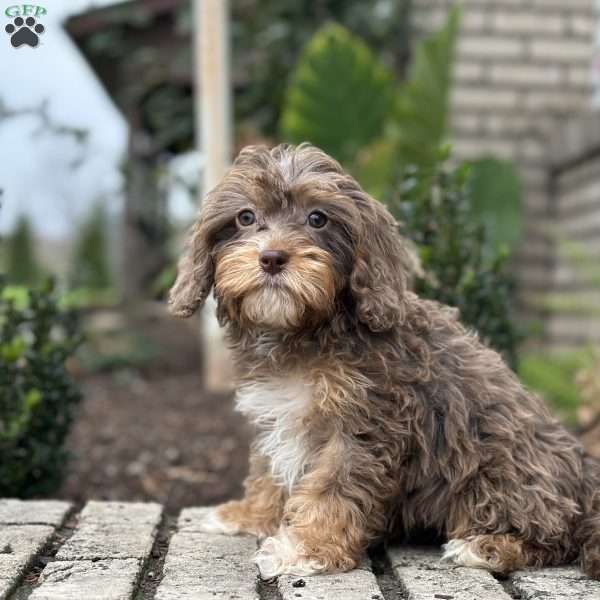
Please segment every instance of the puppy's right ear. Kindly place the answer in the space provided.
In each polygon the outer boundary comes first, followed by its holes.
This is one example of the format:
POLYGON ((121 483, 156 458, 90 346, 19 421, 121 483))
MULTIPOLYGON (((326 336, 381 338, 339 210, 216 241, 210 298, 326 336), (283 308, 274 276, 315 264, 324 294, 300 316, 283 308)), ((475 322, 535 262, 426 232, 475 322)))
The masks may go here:
POLYGON ((171 313, 175 316, 183 318, 190 317, 196 310, 202 306, 213 285, 213 264, 205 226, 201 218, 194 225, 191 230, 185 253, 179 262, 176 280, 169 293, 168 306, 171 313))

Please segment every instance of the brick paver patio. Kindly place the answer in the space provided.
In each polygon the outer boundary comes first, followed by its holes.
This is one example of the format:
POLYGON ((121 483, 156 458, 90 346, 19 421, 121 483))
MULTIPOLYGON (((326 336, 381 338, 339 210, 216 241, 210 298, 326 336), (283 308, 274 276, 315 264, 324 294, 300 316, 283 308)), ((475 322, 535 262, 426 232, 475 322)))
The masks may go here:
POLYGON ((280 577, 277 582, 262 583, 251 560, 258 544, 253 537, 230 537, 204 533, 198 527, 204 508, 184 509, 177 520, 166 520, 160 505, 146 503, 89 502, 79 514, 68 503, 56 501, 38 501, 0 500, 0 600, 292 600, 509 600, 516 597, 525 600, 600 600, 600 582, 590 581, 575 566, 520 572, 503 581, 484 571, 443 564, 439 562, 440 551, 434 548, 393 547, 376 567, 367 558, 360 568, 348 573, 301 578, 290 576, 280 577))

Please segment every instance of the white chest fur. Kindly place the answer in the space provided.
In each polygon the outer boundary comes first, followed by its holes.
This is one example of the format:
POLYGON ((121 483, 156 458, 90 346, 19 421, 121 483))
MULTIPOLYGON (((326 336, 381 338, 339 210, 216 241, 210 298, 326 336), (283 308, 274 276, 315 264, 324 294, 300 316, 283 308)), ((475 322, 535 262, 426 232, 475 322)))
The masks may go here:
POLYGON ((310 447, 308 436, 303 420, 308 408, 312 394, 312 386, 301 379, 278 378, 244 385, 237 392, 237 409, 248 417, 258 428, 257 450, 270 459, 272 475, 279 484, 290 489, 303 475, 309 461, 310 447))

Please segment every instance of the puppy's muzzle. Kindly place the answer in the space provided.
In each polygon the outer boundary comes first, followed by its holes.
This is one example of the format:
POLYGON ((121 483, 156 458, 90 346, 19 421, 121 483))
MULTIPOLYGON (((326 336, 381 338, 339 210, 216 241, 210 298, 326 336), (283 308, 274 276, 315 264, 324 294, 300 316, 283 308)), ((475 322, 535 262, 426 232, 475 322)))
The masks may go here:
POLYGON ((263 271, 271 275, 275 275, 281 272, 285 266, 289 261, 289 254, 282 250, 263 250, 259 256, 259 264, 263 271))

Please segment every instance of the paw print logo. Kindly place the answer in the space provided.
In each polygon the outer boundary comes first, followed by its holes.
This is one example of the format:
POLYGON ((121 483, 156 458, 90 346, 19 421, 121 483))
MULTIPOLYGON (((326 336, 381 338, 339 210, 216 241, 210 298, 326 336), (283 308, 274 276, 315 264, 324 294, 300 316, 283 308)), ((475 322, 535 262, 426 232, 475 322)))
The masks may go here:
POLYGON ((34 48, 38 46, 39 42, 39 35, 44 33, 45 29, 43 25, 39 24, 36 24, 36 20, 32 17, 28 17, 25 21, 22 17, 16 17, 13 22, 6 25, 5 29, 6 33, 10 35, 10 39, 12 46, 16 48, 23 45, 27 45, 34 48))

